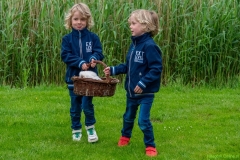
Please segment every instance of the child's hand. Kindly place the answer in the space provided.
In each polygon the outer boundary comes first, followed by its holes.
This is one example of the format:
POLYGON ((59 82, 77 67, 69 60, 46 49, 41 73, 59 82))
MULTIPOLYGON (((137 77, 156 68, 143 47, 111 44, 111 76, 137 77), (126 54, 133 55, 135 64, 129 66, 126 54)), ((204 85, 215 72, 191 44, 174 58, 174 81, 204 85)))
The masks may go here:
POLYGON ((94 63, 94 59, 92 59, 91 62, 91 66, 93 69, 96 65, 96 63, 94 63))
POLYGON ((88 67, 86 63, 85 62, 82 66, 82 70, 88 70, 89 67, 88 67))
POLYGON ((110 75, 110 67, 106 67, 103 71, 105 74, 105 76, 110 75))
POLYGON ((143 90, 137 85, 134 90, 135 93, 140 93, 138 94, 142 93, 143 90))

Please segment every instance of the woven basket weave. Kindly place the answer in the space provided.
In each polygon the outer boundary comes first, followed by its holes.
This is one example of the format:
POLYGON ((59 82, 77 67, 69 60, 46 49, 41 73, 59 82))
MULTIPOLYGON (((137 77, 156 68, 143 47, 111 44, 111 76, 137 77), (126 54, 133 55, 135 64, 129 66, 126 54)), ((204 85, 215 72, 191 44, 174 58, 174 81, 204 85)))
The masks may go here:
MULTIPOLYGON (((101 78, 103 80, 97 80, 89 78, 81 78, 78 76, 73 76, 72 78, 74 86, 74 90, 73 90, 75 94, 83 96, 93 96, 98 97, 113 96, 115 92, 116 88, 116 86, 119 81, 118 79, 109 77, 109 75, 105 76, 107 77, 101 78)), ((95 60, 94 63, 102 64, 106 69, 107 65, 101 61, 95 60)))

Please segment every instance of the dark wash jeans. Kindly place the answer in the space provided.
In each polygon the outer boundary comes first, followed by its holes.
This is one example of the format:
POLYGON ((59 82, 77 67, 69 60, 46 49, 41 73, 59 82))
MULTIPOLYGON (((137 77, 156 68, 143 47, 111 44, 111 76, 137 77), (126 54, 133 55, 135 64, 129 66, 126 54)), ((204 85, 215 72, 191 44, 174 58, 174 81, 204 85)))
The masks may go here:
POLYGON ((134 98, 127 97, 126 106, 126 110, 123 116, 123 127, 121 131, 123 137, 124 136, 130 138, 131 138, 133 126, 134 126, 134 121, 136 117, 138 108, 140 108, 139 112, 138 123, 139 126, 144 135, 144 137, 143 139, 146 147, 151 146, 151 147, 155 147, 154 138, 153 128, 151 123, 150 120, 150 112, 154 98, 154 95, 147 95, 149 96, 145 96, 134 98))
POLYGON ((77 130, 82 128, 81 119, 81 112, 83 111, 85 115, 85 126, 90 126, 95 124, 96 122, 96 120, 94 114, 94 106, 92 103, 92 101, 93 97, 89 96, 79 96, 75 94, 74 95, 73 89, 69 89, 69 93, 71 102, 70 112, 71 122, 71 127, 73 130, 77 130))

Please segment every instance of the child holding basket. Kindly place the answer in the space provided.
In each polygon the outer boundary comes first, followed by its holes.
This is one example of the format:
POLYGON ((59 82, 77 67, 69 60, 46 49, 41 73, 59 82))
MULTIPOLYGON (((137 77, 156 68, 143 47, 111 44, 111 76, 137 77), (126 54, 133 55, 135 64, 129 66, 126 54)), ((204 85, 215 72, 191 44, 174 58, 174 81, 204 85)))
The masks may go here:
POLYGON ((65 18, 65 25, 66 29, 70 29, 72 32, 66 35, 62 38, 61 56, 62 60, 66 65, 66 73, 65 80, 68 86, 71 103, 70 110, 71 123, 72 133, 72 137, 73 141, 80 141, 82 134, 81 113, 83 111, 85 115, 85 127, 87 132, 88 138, 88 142, 92 143, 98 141, 98 137, 94 125, 96 121, 94 113, 94 105, 92 104, 93 96, 80 96, 76 95, 73 91, 73 82, 70 77, 74 76, 79 75, 79 72, 89 70, 97 73, 96 63, 92 63, 96 60, 102 60, 104 57, 102 53, 102 47, 98 36, 94 33, 88 30, 94 25, 94 22, 89 8, 86 4, 82 3, 78 3, 73 6, 69 11, 65 18), (90 66, 86 65, 91 62, 90 66))
POLYGON ((153 127, 150 120, 150 112, 154 98, 154 93, 158 92, 160 88, 160 84, 162 69, 162 65, 161 50, 154 41, 152 37, 158 33, 159 23, 158 15, 155 13, 157 12, 141 9, 132 12, 128 20, 132 36, 131 37, 132 41, 126 58, 126 62, 118 65, 105 68, 104 71, 105 75, 110 75, 112 76, 122 74, 126 74, 125 84, 126 96, 126 108, 125 112, 123 116, 123 126, 121 132, 121 136, 118 143, 118 146, 125 146, 129 144, 132 134, 132 130, 134 125, 134 121, 136 117, 137 112, 138 108, 139 110, 138 124, 144 136, 143 139, 145 146, 145 151, 147 156, 157 156, 157 151, 154 139, 153 127))

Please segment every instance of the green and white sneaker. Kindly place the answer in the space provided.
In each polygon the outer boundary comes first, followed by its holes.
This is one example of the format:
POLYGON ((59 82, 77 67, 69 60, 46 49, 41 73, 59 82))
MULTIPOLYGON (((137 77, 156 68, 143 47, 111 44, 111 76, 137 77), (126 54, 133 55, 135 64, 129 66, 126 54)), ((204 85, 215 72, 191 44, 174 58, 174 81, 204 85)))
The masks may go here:
POLYGON ((72 135, 73 141, 80 141, 80 140, 82 136, 82 130, 81 129, 79 130, 74 130, 72 131, 72 135))
POLYGON ((86 126, 86 128, 88 136, 88 142, 92 143, 93 142, 97 142, 98 141, 98 137, 94 127, 94 125, 90 126, 86 126))

